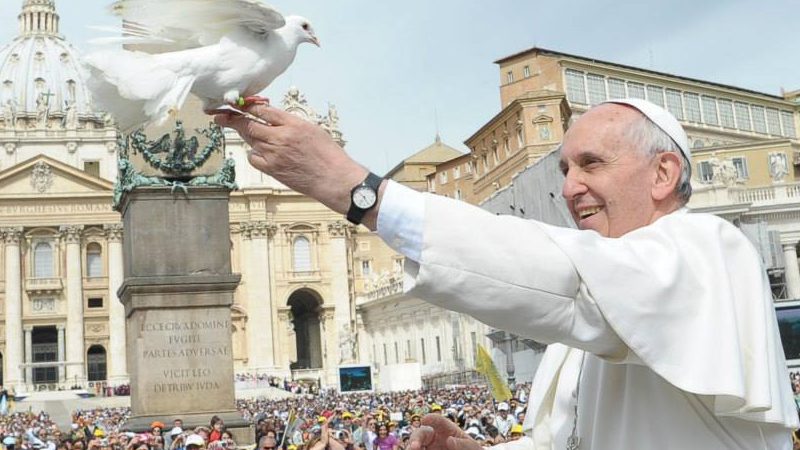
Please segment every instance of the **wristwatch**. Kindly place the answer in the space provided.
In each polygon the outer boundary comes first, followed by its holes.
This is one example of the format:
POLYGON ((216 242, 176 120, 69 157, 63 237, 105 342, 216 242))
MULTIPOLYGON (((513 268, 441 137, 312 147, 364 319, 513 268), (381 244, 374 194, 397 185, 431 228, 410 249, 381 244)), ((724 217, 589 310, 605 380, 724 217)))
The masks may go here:
POLYGON ((364 181, 354 187, 351 191, 351 204, 347 214, 347 220, 355 225, 359 225, 367 212, 377 204, 378 196, 378 190, 383 178, 371 172, 370 172, 364 181))

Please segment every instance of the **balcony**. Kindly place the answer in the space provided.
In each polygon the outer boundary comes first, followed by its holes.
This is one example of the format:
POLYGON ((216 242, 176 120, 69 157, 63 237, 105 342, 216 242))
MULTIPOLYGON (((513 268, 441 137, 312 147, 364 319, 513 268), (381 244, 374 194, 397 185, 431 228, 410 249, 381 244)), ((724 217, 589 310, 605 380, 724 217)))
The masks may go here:
POLYGON ((61 293, 63 286, 61 278, 27 278, 25 281, 25 286, 26 292, 30 295, 53 295, 61 293))
POLYGON ((758 208, 781 206, 800 203, 800 183, 787 183, 768 186, 750 188, 735 186, 727 187, 723 185, 694 185, 694 192, 688 207, 694 210, 713 210, 717 208, 738 205, 747 205, 758 208))

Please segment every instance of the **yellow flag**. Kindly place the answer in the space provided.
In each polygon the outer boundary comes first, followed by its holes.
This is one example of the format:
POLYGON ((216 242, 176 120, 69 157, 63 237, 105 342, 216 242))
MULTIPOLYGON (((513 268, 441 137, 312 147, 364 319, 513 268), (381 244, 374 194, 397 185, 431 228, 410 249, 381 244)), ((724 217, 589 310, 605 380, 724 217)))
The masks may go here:
POLYGON ((489 383, 492 395, 496 401, 500 402, 512 399, 512 394, 508 386, 499 373, 488 351, 480 344, 478 344, 475 370, 485 377, 489 383))

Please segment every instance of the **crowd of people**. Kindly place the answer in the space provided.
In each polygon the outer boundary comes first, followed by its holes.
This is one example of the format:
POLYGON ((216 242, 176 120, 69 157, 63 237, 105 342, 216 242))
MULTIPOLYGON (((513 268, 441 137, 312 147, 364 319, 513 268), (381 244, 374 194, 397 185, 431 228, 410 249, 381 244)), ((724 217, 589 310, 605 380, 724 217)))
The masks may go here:
POLYGON ((238 388, 253 388, 272 387, 284 390, 296 394, 314 394, 318 393, 318 382, 301 382, 273 376, 266 375, 242 374, 236 374, 234 380, 238 388))
MULTIPOLYGON (((476 440, 488 445, 515 439, 522 435, 521 423, 524 419, 526 386, 519 386, 518 396, 507 402, 494 402, 486 386, 455 386, 451 388, 375 394, 340 394, 333 391, 323 391, 316 395, 299 395, 284 399, 269 400, 264 398, 237 401, 237 407, 243 418, 255 427, 257 449, 314 450, 335 449, 397 450, 405 448, 411 433, 426 414, 441 414, 456 423, 476 440)), ((73 413, 71 428, 66 430, 59 429, 46 412, 14 412, 0 417, 0 441, 5 450, 222 450, 237 447, 233 434, 226 430, 223 420, 216 416, 205 426, 185 427, 180 417, 168 424, 153 422, 147 432, 132 432, 126 426, 130 413, 129 408, 103 408, 90 410, 78 410, 73 413)))

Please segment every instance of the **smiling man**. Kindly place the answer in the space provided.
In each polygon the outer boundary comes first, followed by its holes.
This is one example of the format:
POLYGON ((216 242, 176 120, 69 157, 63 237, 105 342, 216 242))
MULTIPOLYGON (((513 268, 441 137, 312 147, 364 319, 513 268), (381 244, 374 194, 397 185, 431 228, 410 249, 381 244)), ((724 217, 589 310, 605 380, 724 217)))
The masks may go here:
MULTIPOLYGON (((371 174, 351 159, 319 128, 269 106, 249 109, 272 125, 264 126, 240 117, 217 116, 218 123, 235 128, 253 148, 249 162, 293 189, 313 197, 356 222, 376 230, 389 245, 407 257, 405 287, 409 294, 443 307, 472 315, 488 325, 550 344, 534 379, 521 439, 496 446, 502 449, 704 449, 791 449, 790 430, 798 426, 798 418, 789 385, 768 282, 757 251, 734 225, 714 216, 688 213, 683 208, 691 195, 689 145, 681 125, 665 109, 641 100, 623 100, 594 107, 577 120, 566 134, 561 149, 561 168, 566 178, 562 193, 579 230, 561 228, 508 216, 496 216, 478 208, 438 196, 419 193, 371 174)), ((411 439, 410 449, 477 449, 481 446, 445 418, 427 415, 411 439)))

